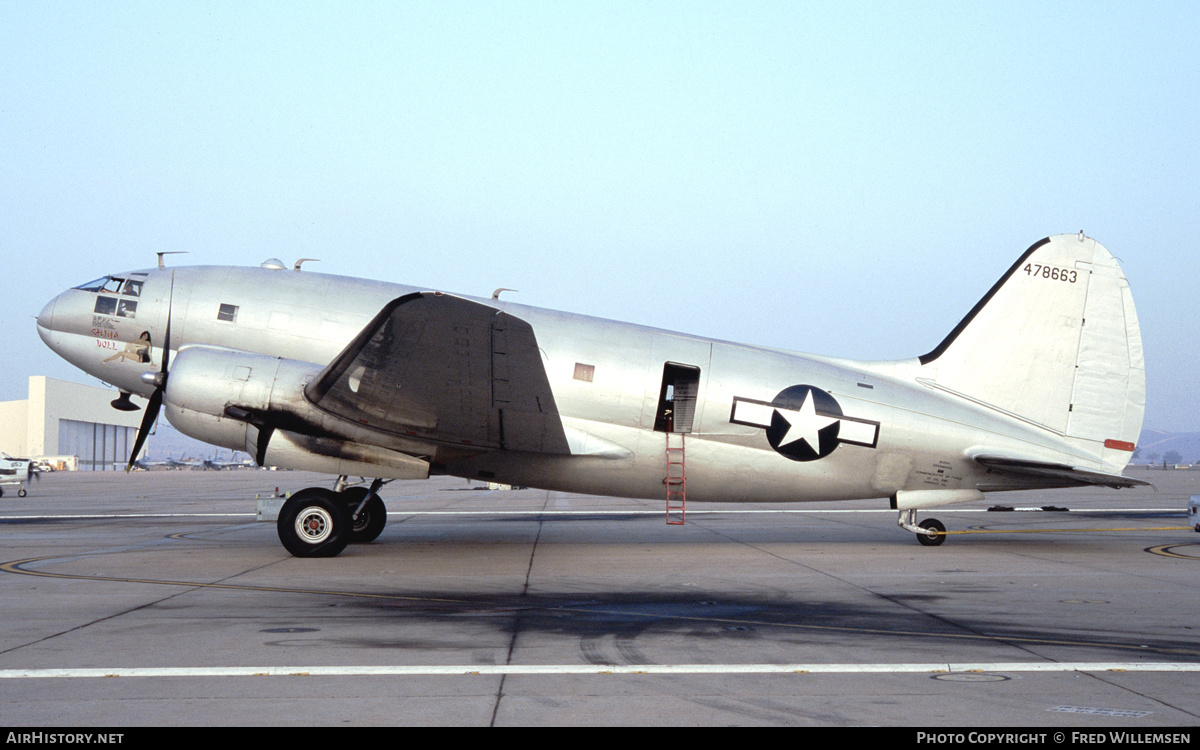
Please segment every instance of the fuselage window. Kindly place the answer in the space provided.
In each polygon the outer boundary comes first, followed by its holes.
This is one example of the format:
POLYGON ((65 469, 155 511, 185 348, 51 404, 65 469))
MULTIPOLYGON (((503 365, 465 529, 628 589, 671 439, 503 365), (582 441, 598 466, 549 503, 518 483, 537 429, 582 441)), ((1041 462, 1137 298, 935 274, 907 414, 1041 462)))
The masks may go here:
POLYGON ((121 294, 130 296, 139 297, 142 287, 143 282, 141 281, 131 279, 126 281, 121 291, 121 294))
POLYGON ((236 305, 220 304, 217 318, 219 321, 232 322, 236 322, 237 314, 240 307, 236 305))
POLYGON ((118 317, 132 318, 136 317, 137 301, 133 300, 118 300, 117 311, 116 313, 118 317))

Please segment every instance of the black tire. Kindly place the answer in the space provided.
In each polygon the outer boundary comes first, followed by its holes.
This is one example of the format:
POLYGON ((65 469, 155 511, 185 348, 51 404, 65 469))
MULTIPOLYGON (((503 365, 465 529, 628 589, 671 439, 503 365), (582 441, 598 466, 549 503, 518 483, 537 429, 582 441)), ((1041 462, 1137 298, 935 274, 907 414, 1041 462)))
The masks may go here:
POLYGON ((296 493, 284 503, 277 520, 277 530, 281 543, 295 557, 333 557, 342 552, 348 543, 351 535, 349 515, 342 500, 333 491, 322 488, 307 488, 296 493))
POLYGON ((924 546, 940 546, 945 540, 944 532, 946 531, 945 527, 940 521, 930 518, 923 521, 918 524, 921 528, 940 532, 936 535, 932 536, 922 533, 916 533, 917 540, 924 546))
POLYGON ((369 489, 363 487, 352 487, 342 492, 341 496, 347 509, 347 514, 351 519, 351 533, 349 543, 354 544, 364 544, 374 541, 383 531, 387 521, 387 513, 386 506, 377 494, 371 497, 357 520, 352 518, 353 513, 366 495, 369 489))
POLYGON ((26 489, 22 488, 18 490, 18 497, 22 498, 26 497, 27 494, 26 489))

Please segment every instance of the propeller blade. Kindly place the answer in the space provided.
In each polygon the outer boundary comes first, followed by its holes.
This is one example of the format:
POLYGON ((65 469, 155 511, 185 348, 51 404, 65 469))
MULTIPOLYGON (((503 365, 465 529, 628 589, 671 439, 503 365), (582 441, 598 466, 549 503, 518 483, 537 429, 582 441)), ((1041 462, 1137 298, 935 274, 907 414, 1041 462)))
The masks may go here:
POLYGON ((127 463, 127 474, 133 467, 134 463, 152 428, 157 419, 163 400, 167 381, 170 347, 170 334, 174 275, 173 270, 170 276, 170 289, 168 297, 168 308, 164 336, 159 382, 149 398, 143 418, 127 463))
POLYGON ((275 428, 269 425, 263 425, 258 428, 257 444, 256 446, 257 450, 255 459, 257 464, 261 467, 265 464, 265 458, 267 449, 275 428))
MULTIPOLYGON (((170 289, 168 300, 168 310, 164 336, 163 351, 161 365, 161 372, 166 374, 168 367, 170 351, 171 305, 173 298, 173 285, 174 275, 172 270, 171 276, 170 289)), ((164 379, 164 388, 165 386, 165 377, 164 379)))
POLYGON ((157 418, 163 397, 164 387, 157 387, 150 397, 131 451, 126 469, 127 473, 131 470, 136 459, 144 444, 147 437, 157 418))

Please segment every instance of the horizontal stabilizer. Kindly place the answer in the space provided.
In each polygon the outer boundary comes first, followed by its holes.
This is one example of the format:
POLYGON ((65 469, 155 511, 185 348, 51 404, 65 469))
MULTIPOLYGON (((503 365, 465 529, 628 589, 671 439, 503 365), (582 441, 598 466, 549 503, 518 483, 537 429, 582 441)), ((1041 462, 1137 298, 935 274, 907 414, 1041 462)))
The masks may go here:
POLYGON ((1009 458, 1009 457, 980 455, 974 457, 975 462, 987 469, 989 473, 1015 476, 1044 481, 1046 487, 1083 486, 1104 486, 1117 489, 1150 484, 1146 481, 1135 479, 1118 474, 1111 474, 1083 469, 1065 464, 1009 458))

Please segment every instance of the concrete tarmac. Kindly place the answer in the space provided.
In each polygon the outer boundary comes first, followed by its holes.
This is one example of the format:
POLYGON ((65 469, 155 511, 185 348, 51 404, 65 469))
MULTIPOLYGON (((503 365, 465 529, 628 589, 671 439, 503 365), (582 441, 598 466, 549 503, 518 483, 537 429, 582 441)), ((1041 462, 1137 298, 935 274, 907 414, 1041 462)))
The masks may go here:
POLYGON ((294 559, 279 545, 273 523, 255 521, 255 496, 330 482, 302 472, 212 471, 47 474, 21 499, 8 487, 0 501, 0 726, 708 725, 904 726, 935 730, 1012 726, 1132 729, 1200 724, 1200 536, 1184 524, 1188 496, 1200 494, 1200 471, 1140 471, 1159 491, 1090 489, 991 494, 985 504, 928 511, 954 532, 941 547, 923 548, 881 501, 810 505, 689 504, 685 526, 666 526, 662 503, 529 490, 487 490, 450 477, 385 486, 390 522, 380 538, 330 559, 294 559), (988 505, 1069 510, 987 511, 988 505))

